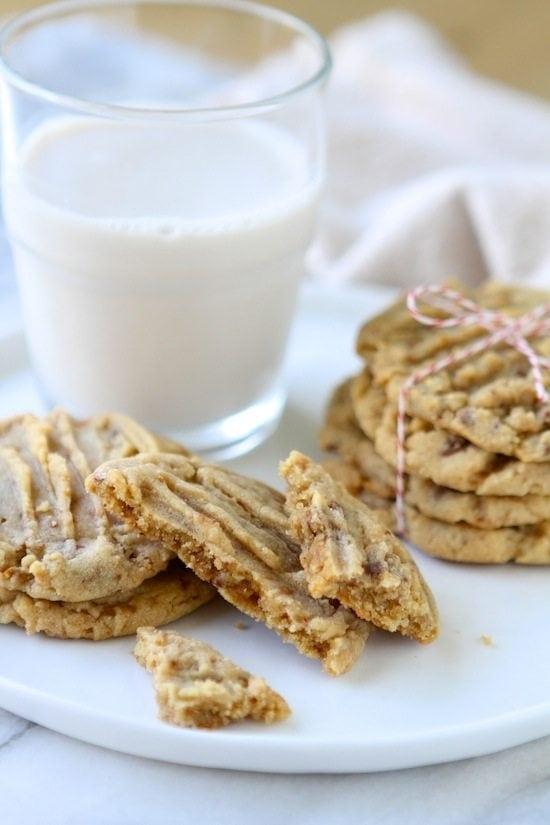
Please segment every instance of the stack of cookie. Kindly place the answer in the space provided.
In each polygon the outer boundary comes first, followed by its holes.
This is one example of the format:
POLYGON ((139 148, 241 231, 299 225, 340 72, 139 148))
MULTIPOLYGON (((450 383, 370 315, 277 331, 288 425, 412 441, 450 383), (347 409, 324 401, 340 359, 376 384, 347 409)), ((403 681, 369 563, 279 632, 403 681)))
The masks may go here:
POLYGON ((15 623, 31 633, 40 632, 60 638, 87 638, 97 640, 133 634, 141 624, 160 625, 182 617, 214 597, 215 591, 185 568, 162 543, 146 539, 106 512, 98 499, 85 491, 85 478, 106 459, 167 450, 184 453, 182 448, 150 433, 123 415, 98 416, 80 423, 59 410, 44 418, 22 414, 0 424, 0 624, 15 623))
MULTIPOLYGON (((471 357, 432 371, 413 385, 406 397, 406 485, 405 489, 407 537, 432 556, 463 562, 550 564, 550 404, 540 400, 530 364, 524 353, 506 341, 484 349, 471 357)), ((356 346, 364 368, 336 389, 330 401, 320 439, 322 447, 336 456, 326 465, 350 490, 381 512, 391 513, 395 497, 397 453, 397 402, 404 380, 487 335, 486 329, 471 323, 448 329, 423 325, 412 316, 403 300, 361 327, 356 346)), ((491 283, 468 295, 480 307, 516 318, 550 302, 550 293, 491 283)), ((550 336, 547 332, 528 339, 538 356, 546 389, 550 388, 550 336)), ((447 318, 445 311, 434 308, 425 311, 433 318, 447 318)))

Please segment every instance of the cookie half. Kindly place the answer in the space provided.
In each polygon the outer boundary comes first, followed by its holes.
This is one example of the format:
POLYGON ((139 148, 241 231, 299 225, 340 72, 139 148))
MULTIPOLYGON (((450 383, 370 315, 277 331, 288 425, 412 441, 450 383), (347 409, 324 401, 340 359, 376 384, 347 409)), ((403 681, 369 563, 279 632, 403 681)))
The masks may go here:
POLYGON ((338 600, 364 619, 386 630, 403 634, 425 643, 433 640, 438 634, 438 614, 433 596, 407 549, 377 518, 374 512, 363 503, 354 498, 320 466, 295 450, 281 466, 281 474, 288 484, 287 505, 292 533, 302 548, 301 558, 311 595, 338 600))

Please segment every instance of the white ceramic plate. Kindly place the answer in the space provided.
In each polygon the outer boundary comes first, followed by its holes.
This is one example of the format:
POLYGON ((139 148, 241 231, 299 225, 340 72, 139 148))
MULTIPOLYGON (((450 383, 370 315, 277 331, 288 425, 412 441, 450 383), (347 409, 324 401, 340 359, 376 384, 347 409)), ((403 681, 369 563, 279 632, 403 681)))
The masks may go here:
MULTIPOLYGON (((443 563, 415 554, 439 601, 442 624, 441 639, 427 647, 379 632, 372 636, 361 659, 349 674, 335 679, 325 675, 317 662, 305 658, 267 629, 248 620, 244 632, 233 625, 242 616, 221 601, 206 607, 173 626, 212 643, 245 667, 266 677, 286 698, 294 711, 289 721, 273 727, 242 723, 215 733, 174 728, 157 721, 151 679, 132 659, 132 638, 99 643, 49 640, 40 636, 28 637, 16 627, 0 627, 0 706, 41 724, 92 743, 134 754, 191 765, 283 772, 344 772, 395 769, 482 755, 550 734, 550 662, 548 632, 550 625, 550 569, 480 568, 443 563), (486 633, 495 645, 486 647, 479 638, 486 633)), ((329 389, 354 368, 353 339, 361 319, 381 308, 391 295, 386 291, 325 291, 305 292, 290 351, 290 400, 280 431, 256 452, 231 464, 275 484, 277 462, 293 447, 316 454, 315 434, 329 389)), ((39 407, 18 332, 11 332, 0 345, 0 416, 39 407)))

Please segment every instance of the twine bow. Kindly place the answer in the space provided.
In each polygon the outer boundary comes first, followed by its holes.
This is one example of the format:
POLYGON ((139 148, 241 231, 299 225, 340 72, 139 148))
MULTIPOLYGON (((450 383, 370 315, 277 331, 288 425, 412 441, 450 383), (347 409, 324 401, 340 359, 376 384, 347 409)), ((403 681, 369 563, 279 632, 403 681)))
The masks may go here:
POLYGON ((550 333, 550 303, 543 304, 516 319, 501 312, 483 308, 456 291, 442 286, 418 286, 407 294, 406 305, 413 318, 423 325, 443 329, 461 327, 478 326, 487 330, 489 334, 462 348, 441 357, 412 373, 404 382, 399 390, 397 416, 397 454, 396 499, 397 530, 404 535, 406 528, 405 499, 406 447, 406 410, 408 397, 414 386, 428 377, 461 361, 466 360, 501 343, 505 343, 525 356, 530 365, 537 399, 541 403, 549 402, 549 394, 544 385, 543 370, 550 369, 550 359, 539 355, 526 339, 550 333), (422 313, 417 306, 420 299, 429 306, 444 310, 450 315, 446 318, 435 318, 422 313))

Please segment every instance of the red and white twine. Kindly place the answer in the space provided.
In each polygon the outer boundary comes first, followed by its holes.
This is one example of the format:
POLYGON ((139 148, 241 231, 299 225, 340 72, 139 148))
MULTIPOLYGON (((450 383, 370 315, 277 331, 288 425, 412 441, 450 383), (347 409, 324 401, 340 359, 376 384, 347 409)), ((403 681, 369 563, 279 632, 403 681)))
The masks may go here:
POLYGON ((514 318, 501 312, 485 309, 456 291, 442 286, 426 285, 411 290, 407 296, 406 305, 413 318, 423 325, 443 329, 460 327, 477 326, 484 328, 489 334, 460 349, 450 352, 413 372, 404 382, 399 390, 397 413, 397 450, 396 503, 397 531, 404 536, 406 530, 405 493, 406 455, 406 411, 408 398, 415 385, 440 371, 489 349, 498 344, 505 343, 524 355, 530 364, 537 399, 542 403, 548 402, 549 394, 545 387, 542 371, 550 368, 550 358, 542 357, 532 348, 527 338, 550 334, 550 303, 544 304, 518 318, 514 318), (448 318, 434 318, 421 312, 417 306, 421 299, 425 304, 450 313, 448 318))

